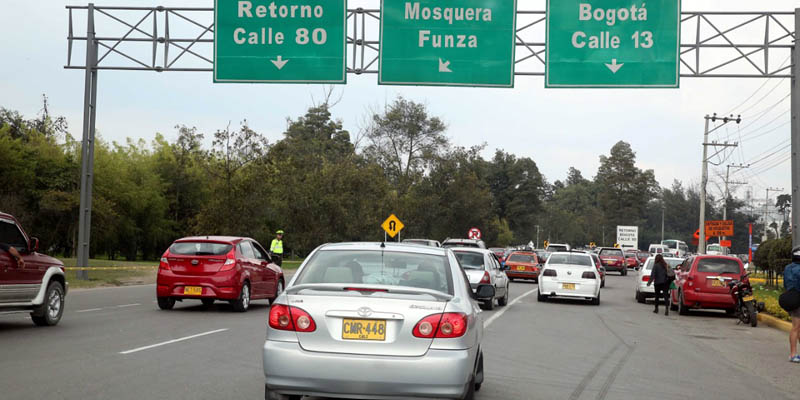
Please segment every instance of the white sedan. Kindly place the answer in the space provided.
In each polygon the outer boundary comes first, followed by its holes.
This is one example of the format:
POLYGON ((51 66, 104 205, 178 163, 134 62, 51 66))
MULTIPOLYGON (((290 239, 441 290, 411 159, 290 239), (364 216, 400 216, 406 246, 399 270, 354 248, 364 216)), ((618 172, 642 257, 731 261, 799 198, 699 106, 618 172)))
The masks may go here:
MULTIPOLYGON (((655 295, 655 289, 653 285, 648 286, 647 284, 653 268, 655 257, 651 255, 639 270, 637 278, 635 282, 635 298, 640 303, 646 303, 646 298, 653 298, 655 295)), ((669 257, 664 257, 665 261, 674 269, 676 266, 681 264, 684 260, 683 258, 669 257)))
POLYGON ((589 254, 573 252, 557 252, 550 255, 539 278, 538 291, 538 301, 545 301, 550 297, 556 297, 573 298, 590 300, 593 305, 599 305, 600 299, 601 278, 593 261, 589 254))

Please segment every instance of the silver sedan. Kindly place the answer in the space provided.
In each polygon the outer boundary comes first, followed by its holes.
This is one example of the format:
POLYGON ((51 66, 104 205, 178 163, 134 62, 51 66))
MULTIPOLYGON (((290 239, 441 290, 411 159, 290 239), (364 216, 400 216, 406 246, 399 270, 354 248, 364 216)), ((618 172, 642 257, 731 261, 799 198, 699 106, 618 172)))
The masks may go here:
MULTIPOLYGON (((483 324, 473 292, 452 251, 448 249, 385 243, 340 243, 320 246, 307 258, 286 288, 270 308, 266 340, 262 349, 266 399, 296 399, 303 395, 343 398, 391 399, 420 397, 433 398, 472 399, 484 379, 482 350, 483 324)), ((494 286, 482 285, 477 291, 480 296, 494 296, 494 286)))
POLYGON ((509 300, 509 280, 504 270, 505 267, 501 266, 495 255, 489 250, 473 248, 453 248, 455 255, 468 277, 472 290, 476 292, 479 286, 487 284, 492 285, 495 289, 495 295, 490 297, 478 297, 483 308, 489 310, 493 309, 496 300, 499 306, 505 306, 509 300))

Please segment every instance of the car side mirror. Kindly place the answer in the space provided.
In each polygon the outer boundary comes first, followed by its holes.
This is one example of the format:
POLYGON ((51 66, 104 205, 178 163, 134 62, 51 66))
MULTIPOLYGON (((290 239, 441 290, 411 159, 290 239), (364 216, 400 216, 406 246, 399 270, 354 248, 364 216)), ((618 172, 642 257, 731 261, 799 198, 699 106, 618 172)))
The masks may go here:
POLYGON ((476 292, 475 290, 475 295, 476 297, 481 299, 492 298, 495 296, 495 289, 493 285, 483 284, 485 285, 480 285, 478 286, 476 292))
POLYGON ((30 253, 37 252, 39 248, 39 239, 35 237, 31 237, 29 240, 28 248, 30 253))

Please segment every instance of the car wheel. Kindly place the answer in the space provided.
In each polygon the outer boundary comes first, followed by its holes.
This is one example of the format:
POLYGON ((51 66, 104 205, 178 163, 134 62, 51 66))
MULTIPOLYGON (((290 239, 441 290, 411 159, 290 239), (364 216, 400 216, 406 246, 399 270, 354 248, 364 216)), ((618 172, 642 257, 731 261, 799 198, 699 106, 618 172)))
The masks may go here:
POLYGON ((474 375, 470 380, 467 386, 467 389, 465 395, 460 399, 465 400, 474 400, 475 396, 475 380, 474 375))
POLYGON ((39 326, 54 326, 60 321, 64 308, 64 289, 60 282, 54 281, 49 284, 45 293, 44 301, 42 305, 35 308, 31 314, 31 317, 34 323, 39 326))
POLYGON ((601 281, 601 286, 599 287, 604 288, 605 286, 605 281, 603 278, 601 281))
POLYGON ((622 272, 621 273, 622 276, 627 276, 627 268, 623 268, 622 272))
POLYGON ((477 393, 480 389, 484 380, 484 374, 483 357, 482 352, 479 356, 479 362, 476 374, 474 386, 474 389, 477 393))
POLYGON ((597 306, 601 305, 600 304, 600 295, 598 292, 598 296, 591 300, 591 304, 597 306))
POLYGON ((240 293, 240 295, 238 299, 231 302, 231 303, 235 312, 246 312, 249 307, 250 301, 250 288, 249 283, 245 282, 242 286, 240 293))
POLYGON ((684 302, 683 294, 682 291, 679 295, 679 297, 678 302, 679 300, 678 307, 679 315, 687 315, 689 310, 688 309, 684 302))
POLYGON ((163 310, 170 310, 174 307, 175 303, 175 299, 170 297, 157 297, 157 299, 158 307, 163 310))
POLYGON ((642 304, 646 303, 646 299, 643 294, 639 291, 637 291, 636 294, 636 299, 638 303, 642 303, 642 304))
POLYGON ((268 299, 270 305, 272 305, 279 295, 283 292, 284 288, 284 282, 281 280, 279 280, 277 285, 275 297, 268 299))
POLYGON ((546 296, 542 295, 540 290, 537 290, 537 301, 540 302, 546 302, 547 298, 546 296))
POLYGON ((514 280, 515 282, 515 278, 513 278, 509 277, 509 281, 513 282, 514 280))
POLYGON ((502 298, 498 299, 498 305, 501 306, 506 306, 508 302, 509 297, 510 285, 509 287, 507 284, 506 289, 504 296, 502 298))
POLYGON ((483 309, 486 310, 493 310, 494 308, 494 298, 493 298, 483 302, 483 309))
POLYGON ((203 299, 201 299, 201 301, 204 307, 209 307, 213 305, 215 301, 215 299, 211 299, 205 298, 203 299))
POLYGON ((265 384, 265 400, 301 400, 303 396, 297 395, 285 395, 279 394, 273 391, 270 391, 265 384))

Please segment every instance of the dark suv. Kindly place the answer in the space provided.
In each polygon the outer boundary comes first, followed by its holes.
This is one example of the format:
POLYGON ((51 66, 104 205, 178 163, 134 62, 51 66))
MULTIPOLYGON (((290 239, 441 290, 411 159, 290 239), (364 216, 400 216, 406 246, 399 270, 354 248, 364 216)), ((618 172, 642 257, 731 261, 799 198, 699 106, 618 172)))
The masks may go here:
POLYGON ((68 285, 65 278, 64 267, 60 260, 38 253, 38 239, 27 235, 18 222, 13 216, 0 212, 0 242, 17 249, 21 255, 24 262, 24 267, 20 267, 16 260, 7 252, 0 250, 0 311, 10 311, 29 312, 35 325, 46 326, 56 325, 60 320, 63 313, 68 285))

